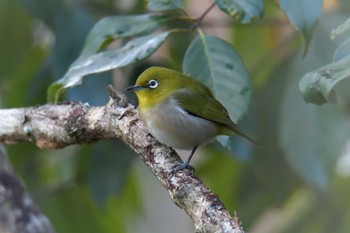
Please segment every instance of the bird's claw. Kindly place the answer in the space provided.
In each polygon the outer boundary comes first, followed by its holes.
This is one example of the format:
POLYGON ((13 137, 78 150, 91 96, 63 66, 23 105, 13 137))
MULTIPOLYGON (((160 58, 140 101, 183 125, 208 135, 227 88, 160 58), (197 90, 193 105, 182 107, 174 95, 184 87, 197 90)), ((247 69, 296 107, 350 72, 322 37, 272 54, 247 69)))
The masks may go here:
POLYGON ((188 169, 191 173, 192 174, 196 173, 195 172, 195 168, 192 166, 188 164, 190 163, 185 162, 181 164, 175 168, 172 172, 172 173, 176 173, 181 170, 186 169, 188 169))

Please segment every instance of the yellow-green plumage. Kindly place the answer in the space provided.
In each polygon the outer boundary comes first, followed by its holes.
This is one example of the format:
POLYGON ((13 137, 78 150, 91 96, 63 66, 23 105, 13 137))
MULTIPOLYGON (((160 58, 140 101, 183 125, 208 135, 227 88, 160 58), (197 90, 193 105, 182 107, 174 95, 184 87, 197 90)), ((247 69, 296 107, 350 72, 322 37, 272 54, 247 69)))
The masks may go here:
POLYGON ((190 160, 195 150, 198 146, 211 140, 217 135, 227 135, 232 136, 237 134, 256 144, 254 140, 244 134, 230 118, 228 112, 220 102, 216 100, 210 90, 202 83, 177 71, 161 67, 151 67, 143 72, 138 78, 135 85, 126 89, 136 91, 139 103, 139 110, 141 118, 145 123, 150 133, 161 142, 171 147, 182 149, 193 149, 192 153, 189 159, 182 168, 187 167, 190 160))

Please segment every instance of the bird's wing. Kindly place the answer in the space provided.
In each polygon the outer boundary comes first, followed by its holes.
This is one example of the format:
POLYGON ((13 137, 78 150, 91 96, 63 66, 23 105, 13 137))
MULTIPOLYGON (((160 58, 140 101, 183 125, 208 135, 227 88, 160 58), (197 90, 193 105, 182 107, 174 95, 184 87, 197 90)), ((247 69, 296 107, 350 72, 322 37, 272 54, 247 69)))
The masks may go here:
POLYGON ((236 124, 231 120, 227 111, 223 105, 213 97, 211 93, 197 93, 191 92, 186 89, 181 89, 174 92, 172 96, 178 103, 182 108, 190 114, 206 119, 232 129, 236 128, 236 124))
POLYGON ((224 106, 220 102, 215 99, 211 93, 207 91, 199 92, 191 92, 186 89, 181 89, 174 92, 172 96, 184 110, 190 114, 220 124, 222 127, 222 134, 232 135, 237 134, 245 138, 249 141, 255 145, 259 146, 259 143, 244 133, 240 129, 230 118, 228 112, 224 106))

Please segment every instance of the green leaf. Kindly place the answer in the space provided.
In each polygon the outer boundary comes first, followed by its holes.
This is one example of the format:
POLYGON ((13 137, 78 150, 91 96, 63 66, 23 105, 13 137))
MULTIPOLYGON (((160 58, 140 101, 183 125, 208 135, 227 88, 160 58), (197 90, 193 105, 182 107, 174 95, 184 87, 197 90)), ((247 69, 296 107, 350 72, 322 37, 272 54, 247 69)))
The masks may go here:
POLYGON ((153 31, 160 26, 168 21, 171 17, 167 16, 163 16, 152 14, 145 14, 141 15, 137 15, 115 16, 106 17, 98 21, 89 33, 86 40, 85 45, 77 61, 85 58, 104 49, 104 48, 116 38, 133 36, 143 34, 149 33, 153 31))
POLYGON ((280 0, 280 5, 295 29, 299 31, 302 35, 305 42, 304 56, 307 51, 314 31, 317 25, 319 17, 321 13, 323 0, 314 0, 310 1, 300 0, 292 0, 294 1, 286 0, 280 0))
MULTIPOLYGON (((320 104, 329 103, 336 104, 341 107, 349 108, 350 104, 350 96, 349 92, 350 84, 350 39, 348 34, 348 38, 337 48, 333 58, 334 62, 305 74, 299 83, 299 87, 303 95, 305 101, 316 104, 320 104)), ((340 25, 334 30, 332 30, 331 37, 333 39, 343 34, 350 29, 350 19, 340 25)))
POLYGON ((183 1, 181 0, 148 0, 148 2, 147 6, 149 10, 156 11, 161 11, 178 9, 182 9, 183 7, 183 1))
MULTIPOLYGON (((350 53, 350 36, 348 33, 347 35, 346 34, 347 38, 343 43, 342 42, 336 50, 333 59, 333 61, 337 61, 349 55, 350 53)), ((350 17, 349 19, 337 27, 336 29, 332 30, 331 35, 331 39, 333 40, 337 37, 341 35, 344 35, 345 32, 349 32, 350 26, 350 17)))
POLYGON ((249 23, 252 17, 261 17, 263 13, 264 9, 264 4, 262 0, 215 0, 216 3, 218 7, 232 17, 239 19, 241 19, 242 23, 249 23))
POLYGON ((329 104, 322 106, 318 106, 305 103, 297 87, 308 89, 313 92, 313 96, 318 101, 328 101, 325 91, 325 84, 333 79, 332 75, 341 71, 339 70, 346 67, 339 60, 337 67, 331 64, 323 67, 318 71, 311 72, 303 77, 300 82, 300 77, 313 67, 319 67, 327 62, 332 53, 332 50, 327 35, 330 30, 330 22, 337 18, 328 15, 320 22, 320 26, 315 35, 314 41, 310 46, 309 54, 302 61, 299 56, 295 56, 292 65, 284 68, 279 76, 284 75, 287 81, 282 100, 280 111, 279 138, 280 146, 285 155, 286 159, 299 176, 308 183, 323 189, 327 188, 334 175, 335 167, 340 157, 344 152, 345 141, 349 138, 350 126, 349 121, 344 114, 340 112, 338 107, 329 104), (317 99, 316 94, 321 95, 322 98, 317 99), (306 81, 309 81, 309 85, 305 85, 306 81))
POLYGON ((345 32, 346 31, 350 29, 350 18, 347 20, 336 28, 337 29, 332 30, 331 34, 331 38, 332 40, 334 39, 345 32))
POLYGON ((321 107, 313 105, 308 105, 303 102, 295 87, 298 80, 294 77, 293 81, 288 83, 282 105, 280 117, 281 121, 280 124, 279 137, 282 150, 285 151, 286 159, 300 176, 308 182, 320 188, 324 188, 328 186, 330 175, 334 170, 337 160, 341 154, 345 142, 348 137, 349 127, 348 120, 344 115, 339 113, 335 107, 331 105, 326 105, 321 107))
POLYGON ((339 46, 336 50, 333 57, 333 61, 337 61, 344 58, 350 54, 350 38, 349 38, 341 44, 339 46))
POLYGON ((228 110, 232 119, 236 122, 247 112, 250 100, 251 89, 251 85, 248 73, 241 59, 231 45, 224 41, 218 38, 200 33, 200 34, 191 44, 186 52, 183 64, 183 72, 205 83, 214 93, 216 97, 228 110))
POLYGON ((66 74, 59 80, 49 87, 48 94, 49 101, 53 101, 57 102, 64 89, 81 84, 84 76, 109 70, 126 66, 140 61, 148 57, 158 49, 172 31, 167 31, 157 34, 140 37, 130 41, 122 47, 114 50, 99 53, 79 60, 72 64, 66 74))
POLYGON ((350 92, 349 94, 350 86, 350 56, 347 57, 329 64, 309 73, 305 74, 299 83, 299 87, 301 91, 305 101, 316 104, 323 104, 327 102, 339 105, 343 107, 350 107, 350 92))
MULTIPOLYGON (((205 35, 200 32, 199 36, 193 41, 186 52, 183 64, 183 72, 205 83, 213 92, 215 96, 227 109, 232 120, 236 122, 247 112, 251 95, 251 85, 248 73, 241 59, 232 46, 226 42, 216 37, 205 35)), ((226 142, 227 138, 219 141, 226 147, 229 145, 226 142)))

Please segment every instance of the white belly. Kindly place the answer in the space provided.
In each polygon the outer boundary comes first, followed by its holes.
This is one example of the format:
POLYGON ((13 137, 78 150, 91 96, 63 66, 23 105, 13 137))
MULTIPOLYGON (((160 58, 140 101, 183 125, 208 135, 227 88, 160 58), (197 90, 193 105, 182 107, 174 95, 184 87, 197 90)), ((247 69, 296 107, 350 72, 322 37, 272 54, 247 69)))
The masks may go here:
POLYGON ((213 122, 189 114, 177 105, 176 101, 171 100, 164 104, 159 104, 147 110, 147 112, 140 110, 140 116, 145 123, 148 130, 154 137, 162 143, 175 148, 182 149, 193 149, 193 148, 209 141, 215 137, 218 130, 216 126, 213 122))

